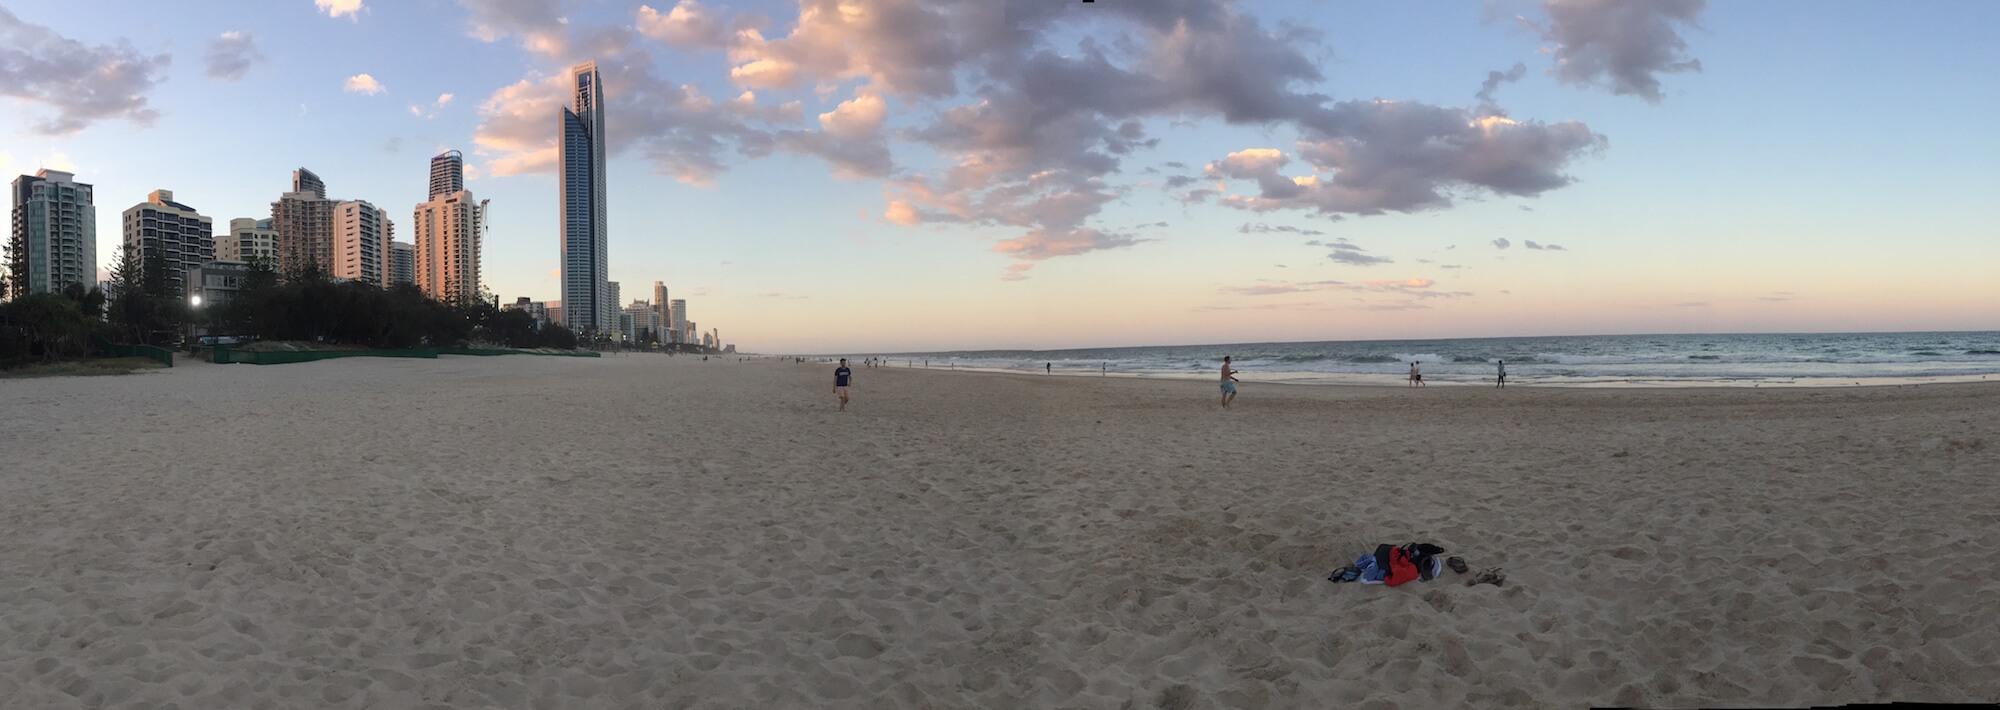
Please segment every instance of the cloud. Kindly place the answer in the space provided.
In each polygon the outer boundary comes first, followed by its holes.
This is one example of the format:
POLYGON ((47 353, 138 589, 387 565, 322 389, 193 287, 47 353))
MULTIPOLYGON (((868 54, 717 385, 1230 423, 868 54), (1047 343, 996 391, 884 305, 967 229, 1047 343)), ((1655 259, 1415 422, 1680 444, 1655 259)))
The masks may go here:
POLYGON ((1566 251, 1563 246, 1555 244, 1541 244, 1531 240, 1525 240, 1524 247, 1529 250, 1566 251))
POLYGON ((1387 263, 1394 263, 1392 259, 1365 253, 1365 250, 1343 239, 1321 245, 1330 248, 1328 258, 1337 263, 1359 266, 1369 266, 1387 263))
POLYGON ((252 35, 238 31, 227 31, 212 40, 205 56, 206 75, 211 78, 227 81, 240 80, 252 66, 263 61, 264 57, 258 49, 252 35))
MULTIPOLYGON (((547 49, 551 58, 597 58, 617 128, 610 135, 614 154, 637 149, 659 170, 699 183, 727 169, 729 152, 754 157, 780 151, 822 157, 838 176, 886 178, 881 219, 905 226, 958 225, 1007 229, 991 248, 1024 262, 1124 248, 1143 241, 1099 223, 1102 208, 1141 186, 1120 181, 1129 160, 1161 144, 1151 126, 1209 120, 1292 136, 1292 144, 1235 151, 1212 164, 1216 185, 1199 186, 1191 175, 1164 180, 1174 198, 1186 206, 1209 200, 1252 211, 1300 209, 1326 216, 1440 209, 1467 192, 1530 197, 1569 184, 1569 162, 1603 144, 1583 123, 1507 119, 1471 108, 1370 100, 1337 101, 1313 88, 1326 84, 1310 33, 1261 21, 1231 0, 1164 0, 1091 4, 981 0, 795 0, 796 14, 767 27, 727 15, 728 4, 681 0, 636 7, 630 26, 589 31, 566 27, 547 49), (749 101, 709 101, 689 85, 662 78, 644 49, 659 43, 717 50, 749 101), (796 91, 812 109, 757 106, 754 95, 767 89, 796 91), (1225 195, 1229 180, 1254 180, 1257 195, 1225 195), (891 160, 907 144, 926 160, 906 167, 891 160), (912 117, 909 125, 887 126, 881 109, 912 117), (793 117, 821 117, 817 125, 782 125, 793 117)), ((474 143, 496 173, 549 170, 555 157, 550 127, 568 94, 558 66, 496 91, 483 104, 474 143)))
POLYGON ((636 25, 640 33, 672 45, 687 47, 725 47, 732 41, 734 34, 729 26, 703 5, 695 0, 680 0, 667 13, 662 13, 647 5, 641 5, 637 12, 636 25))
POLYGON ((1505 83, 1517 81, 1524 77, 1526 72, 1526 64, 1517 62, 1507 72, 1495 71, 1490 71, 1475 96, 1479 101, 1483 113, 1490 115, 1505 115, 1497 106, 1495 95, 1499 86, 1505 83))
POLYGON ((562 0, 457 0, 470 16, 469 34, 485 42, 494 42, 509 36, 519 37, 523 46, 534 52, 553 57, 562 55, 571 49, 567 35, 567 20, 561 13, 562 0))
POLYGON ((1512 245, 1511 241, 1505 238, 1497 238, 1489 242, 1498 249, 1503 250, 1507 249, 1512 245))
POLYGON ((315 6, 330 17, 335 18, 346 16, 353 20, 358 20, 358 15, 363 9, 363 0, 314 0, 315 6))
POLYGON ((790 294, 775 291, 758 294, 758 297, 767 299, 782 300, 805 300, 810 296, 790 294))
POLYGON ((1282 281, 1263 279, 1250 286, 1234 287, 1226 287, 1220 290, 1224 293, 1249 296, 1264 296, 1326 290, 1347 286, 1347 282, 1332 280, 1301 282, 1282 281))
POLYGON ((454 100, 453 93, 442 93, 427 110, 425 106, 413 103, 408 105, 407 110, 413 116, 428 120, 436 118, 437 112, 454 100))
POLYGON ((1654 104, 1663 99, 1658 75, 1702 70, 1700 60, 1687 56, 1687 46, 1677 26, 1693 26, 1706 4, 1705 0, 1543 0, 1550 21, 1542 36, 1554 44, 1555 77, 1568 84, 1608 87, 1615 95, 1634 95, 1654 104))
POLYGON ((46 106, 54 111, 54 117, 34 124, 35 131, 53 136, 75 133, 97 121, 120 118, 141 126, 150 126, 159 114, 148 105, 148 94, 164 77, 172 58, 166 54, 146 56, 122 39, 114 45, 91 46, 62 36, 45 27, 22 21, 5 8, 0 6, 0 95, 46 106))
POLYGON ((1027 274, 1034 266, 1034 262, 1018 262, 1008 265, 1000 279, 1003 281, 1021 281, 1027 279, 1027 274))
POLYGON ((346 92, 370 95, 376 95, 382 93, 386 90, 370 73, 355 74, 344 81, 343 87, 346 92))
POLYGON ((383 152, 392 153, 400 152, 402 141, 401 137, 390 137, 383 142, 382 146, 383 152))
POLYGON ((1300 152, 1312 169, 1289 177, 1280 171, 1290 163, 1289 156, 1264 148, 1246 157, 1243 150, 1209 166, 1212 175, 1256 181, 1259 195, 1226 197, 1223 204, 1247 210, 1311 209, 1322 214, 1374 215, 1389 212, 1412 212, 1450 207, 1453 193, 1476 192, 1532 197, 1573 182, 1564 172, 1571 160, 1602 148, 1605 140, 1580 123, 1519 121, 1496 115, 1476 116, 1469 110, 1393 101, 1347 101, 1326 109, 1311 125, 1322 126, 1321 139, 1301 141, 1300 152))
POLYGON ((1271 225, 1260 223, 1247 223, 1238 228, 1238 232, 1244 234, 1287 233, 1308 236, 1316 236, 1325 235, 1323 231, 1312 229, 1306 229, 1289 225, 1271 225))
POLYGON ((1443 264, 1438 267, 1445 270, 1456 270, 1465 268, 1464 266, 1456 264, 1443 264))
MULTIPOLYGON (((739 101, 717 102, 692 85, 675 82, 654 73, 654 62, 633 31, 614 28, 582 33, 564 44, 595 57, 602 78, 608 115, 614 116, 615 130, 608 130, 609 150, 614 155, 637 151, 657 172, 691 183, 706 183, 726 169, 724 154, 730 151, 751 158, 767 155, 775 149, 777 137, 747 121, 745 108, 739 101)), ((532 75, 495 91, 479 107, 481 120, 474 132, 475 150, 487 157, 494 176, 553 171, 557 154, 554 127, 559 112, 570 100, 566 71, 532 75)))

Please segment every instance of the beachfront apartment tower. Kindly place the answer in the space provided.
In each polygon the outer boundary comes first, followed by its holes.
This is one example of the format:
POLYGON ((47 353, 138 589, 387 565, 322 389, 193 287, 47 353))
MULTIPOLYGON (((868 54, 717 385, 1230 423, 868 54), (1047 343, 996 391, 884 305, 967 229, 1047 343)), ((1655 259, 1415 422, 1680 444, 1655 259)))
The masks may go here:
POLYGON ((328 273, 335 278, 366 283, 384 287, 388 285, 388 252, 393 233, 393 225, 386 212, 365 201, 339 201, 333 211, 334 259, 328 273))
POLYGON ((474 202, 472 192, 461 190, 436 197, 416 207, 413 227, 415 283, 425 294, 438 301, 455 304, 468 304, 478 299, 481 274, 481 249, 484 233, 485 202, 474 202))
POLYGON ((432 158, 430 162, 430 173, 428 199, 435 199, 443 195, 448 195, 465 190, 463 172, 463 161, 462 152, 455 150, 449 150, 432 158))
POLYGON ((669 334, 665 332, 672 321, 669 297, 669 291, 661 281, 654 281, 653 286, 653 298, 651 305, 655 312, 654 322, 658 325, 658 341, 663 344, 669 344, 673 342, 669 334))
POLYGON ((580 334, 609 333, 617 326, 618 302, 609 292, 607 252, 605 160, 606 156, 604 93, 594 60, 574 66, 569 74, 573 105, 564 107, 559 118, 558 171, 560 277, 566 326, 580 334))
MULTIPOLYGON (((620 303, 621 289, 619 283, 614 281, 607 281, 604 292, 614 306, 614 314, 619 313, 621 309, 614 305, 620 303)), ((611 324, 616 325, 615 317, 611 324)))
POLYGON ((123 211, 123 244, 143 266, 158 265, 165 270, 165 279, 176 292, 185 292, 188 271, 216 258, 216 241, 213 235, 213 220, 200 214, 193 208, 175 201, 172 191, 160 189, 149 194, 145 201, 123 211))
POLYGON ((32 293, 60 292, 69 284, 79 284, 88 290, 97 284, 96 233, 93 185, 75 182, 73 173, 44 169, 31 176, 20 176, 12 182, 12 225, 5 251, 10 268, 8 293, 10 297, 32 293))
POLYGON ((415 274, 415 257, 414 244, 407 242, 391 241, 390 246, 390 282, 392 286, 400 284, 414 284, 415 274))
POLYGON ((215 241, 215 259, 223 261, 251 262, 260 260, 273 268, 277 266, 277 233, 269 219, 235 218, 230 220, 228 233, 217 237, 215 241))
POLYGON ((324 182, 316 175, 303 167, 293 172, 291 189, 272 204, 271 227, 276 235, 277 266, 284 271, 293 272, 312 264, 325 273, 334 271, 333 247, 335 240, 334 213, 339 203, 326 199, 324 182))
POLYGON ((471 192, 464 189, 462 154, 454 150, 435 155, 430 162, 430 193, 427 201, 416 206, 413 219, 414 281, 427 296, 445 303, 468 304, 478 299, 481 275, 481 250, 484 238, 488 202, 476 200, 471 192))
POLYGON ((671 301, 669 310, 670 318, 670 331, 673 337, 672 342, 679 343, 688 341, 686 336, 688 331, 687 306, 685 299, 676 299, 671 301))

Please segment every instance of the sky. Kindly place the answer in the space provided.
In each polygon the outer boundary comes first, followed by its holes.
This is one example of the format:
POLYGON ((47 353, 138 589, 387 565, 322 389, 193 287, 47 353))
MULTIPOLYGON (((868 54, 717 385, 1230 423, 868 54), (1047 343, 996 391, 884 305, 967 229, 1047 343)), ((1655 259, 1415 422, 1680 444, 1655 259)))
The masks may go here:
POLYGON ((1298 0, 291 0, 50 3, 0 2, 0 175, 61 168, 96 186, 101 262, 118 250, 117 214, 161 187, 216 220, 264 216, 301 165, 324 177, 331 197, 372 201, 402 225, 425 196, 429 156, 453 148, 468 155, 468 188, 492 203, 483 279, 505 301, 558 297, 554 145, 567 68, 597 60, 607 99, 610 275, 631 301, 662 280, 699 325, 752 352, 848 352, 1610 333, 2000 329, 2000 146, 1990 122, 2000 111, 1999 2, 1493 0, 1485 3, 1298 0))

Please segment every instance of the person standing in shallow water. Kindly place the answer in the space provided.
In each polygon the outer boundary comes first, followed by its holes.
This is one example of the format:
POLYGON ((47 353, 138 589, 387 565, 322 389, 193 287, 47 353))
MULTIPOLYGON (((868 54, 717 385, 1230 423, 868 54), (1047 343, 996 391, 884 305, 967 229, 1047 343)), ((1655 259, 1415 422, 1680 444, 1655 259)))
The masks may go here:
POLYGON ((847 360, 843 357, 839 362, 839 366, 835 371, 834 391, 839 400, 839 410, 844 412, 849 400, 848 389, 851 379, 851 371, 847 365, 847 360))
POLYGON ((1050 363, 1045 363, 1045 374, 1052 374, 1052 362, 1048 362, 1050 363))
POLYGON ((1225 408, 1229 407, 1237 393, 1237 385, 1238 381, 1235 376, 1237 371, 1233 369, 1230 356, 1224 356, 1220 372, 1221 406, 1225 408))
POLYGON ((1496 388, 1505 388, 1506 370, 1503 359, 1497 362, 1497 369, 1496 388))
POLYGON ((1414 387, 1420 387, 1424 385, 1419 367, 1419 361, 1414 361, 1410 363, 1409 378, 1409 386, 1414 387))

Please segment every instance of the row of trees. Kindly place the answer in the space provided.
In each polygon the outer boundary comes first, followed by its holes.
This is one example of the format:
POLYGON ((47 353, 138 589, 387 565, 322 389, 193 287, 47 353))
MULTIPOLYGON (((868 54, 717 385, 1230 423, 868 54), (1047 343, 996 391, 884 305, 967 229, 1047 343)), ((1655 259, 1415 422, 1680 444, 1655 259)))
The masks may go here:
MULTIPOLYGON (((178 291, 168 279, 165 263, 157 258, 142 263, 129 248, 120 255, 111 274, 109 299, 101 289, 71 283, 58 293, 25 293, 25 284, 13 283, 14 297, 0 304, 0 368, 86 357, 105 343, 171 344, 188 316, 187 304, 178 297, 178 291)), ((0 296, 6 295, 7 288, 0 288, 0 296)))
POLYGON ((335 281, 313 266, 282 276, 265 262, 253 262, 239 290, 225 303, 196 307, 168 277, 167 265, 157 259, 140 260, 127 248, 111 269, 110 295, 72 283, 64 292, 20 296, 0 304, 0 367, 85 357, 100 344, 112 342, 172 346, 199 324, 209 332, 260 339, 360 345, 374 348, 447 347, 481 342, 514 347, 576 348, 577 337, 561 325, 539 326, 527 312, 499 309, 488 300, 449 304, 430 299, 413 285, 402 284, 386 289, 360 282, 335 281))

